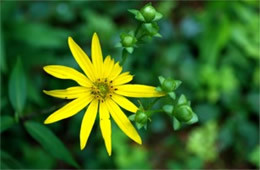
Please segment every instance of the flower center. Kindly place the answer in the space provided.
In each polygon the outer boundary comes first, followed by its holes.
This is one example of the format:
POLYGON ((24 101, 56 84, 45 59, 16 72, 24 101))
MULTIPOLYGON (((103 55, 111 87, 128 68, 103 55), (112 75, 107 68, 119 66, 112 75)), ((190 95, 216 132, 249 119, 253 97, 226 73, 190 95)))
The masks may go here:
POLYGON ((101 82, 103 83, 96 83, 96 86, 98 90, 98 94, 102 97, 105 98, 103 97, 107 97, 106 96, 109 91, 109 89, 108 84, 101 82))
POLYGON ((101 100, 102 103, 107 96, 112 97, 112 95, 115 89, 116 91, 117 89, 118 88, 114 88, 112 84, 113 82, 114 81, 109 81, 106 79, 102 79, 104 80, 97 79, 97 81, 93 83, 93 86, 91 88, 91 94, 93 94, 96 99, 101 100))

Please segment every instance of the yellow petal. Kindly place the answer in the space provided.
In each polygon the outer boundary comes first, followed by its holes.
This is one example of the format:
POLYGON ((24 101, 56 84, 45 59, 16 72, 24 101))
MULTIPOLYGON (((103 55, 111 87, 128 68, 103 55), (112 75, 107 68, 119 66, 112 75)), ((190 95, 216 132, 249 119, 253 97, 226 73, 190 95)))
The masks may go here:
POLYGON ((95 74, 93 71, 93 65, 90 60, 86 53, 82 50, 74 40, 70 37, 68 39, 68 43, 71 51, 74 58, 81 68, 91 81, 96 81, 95 74))
POLYGON ((131 97, 160 97, 165 95, 164 93, 158 92, 157 92, 155 87, 151 86, 135 84, 128 84, 124 85, 118 86, 115 88, 119 89, 114 92, 116 93, 124 96, 131 97))
POLYGON ((113 85, 115 86, 124 84, 130 82, 133 78, 133 76, 128 73, 130 72, 126 72, 121 74, 113 80, 113 85))
POLYGON ((112 57, 108 56, 105 58, 103 69, 104 67, 103 72, 102 78, 103 77, 104 78, 108 78, 108 77, 110 74, 114 66, 114 60, 110 58, 112 57))
POLYGON ((100 44, 99 39, 96 33, 95 32, 92 38, 91 50, 91 54, 92 60, 94 67, 95 71, 97 75, 97 77, 99 77, 100 79, 102 72, 103 62, 103 58, 100 44))
POLYGON ((88 107, 83 118, 80 131, 80 147, 82 151, 85 147, 91 131, 92 129, 96 118, 98 106, 98 102, 97 100, 93 100, 88 107))
POLYGON ((107 107, 105 103, 100 103, 99 111, 100 123, 101 132, 105 143, 106 149, 109 155, 110 157, 111 155, 111 149, 112 151, 111 144, 111 123, 109 113, 107 107))
POLYGON ((88 78, 81 73, 74 69, 69 67, 58 65, 48 65, 50 66, 45 66, 43 69, 49 74, 57 78, 64 79, 70 79, 76 81, 79 85, 87 87, 91 87, 92 85, 92 84, 88 78))
POLYGON ((125 134, 133 140, 139 144, 143 143, 142 142, 141 139, 139 135, 127 117, 122 111, 119 107, 113 100, 109 99, 108 99, 105 101, 108 109, 112 117, 116 123, 125 134))
POLYGON ((90 94, 90 89, 85 87, 79 86, 74 86, 76 87, 71 87, 66 89, 60 90, 53 90, 49 91, 43 90, 44 93, 51 96, 64 99, 74 99, 79 97, 87 93, 90 94))
POLYGON ((45 120, 44 124, 48 124, 53 123, 60 120, 70 117, 76 114, 89 104, 93 98, 92 96, 88 95, 84 95, 80 97, 67 104, 58 110, 56 111, 52 114, 45 120))
POLYGON ((123 108, 131 112, 136 113, 136 112, 138 109, 133 103, 124 97, 119 95, 113 94, 112 97, 113 100, 119 105, 123 108))
POLYGON ((119 63, 118 61, 115 65, 114 63, 114 66, 111 72, 111 74, 110 74, 108 79, 111 80, 113 80, 121 73, 122 69, 122 68, 119 64, 119 63))

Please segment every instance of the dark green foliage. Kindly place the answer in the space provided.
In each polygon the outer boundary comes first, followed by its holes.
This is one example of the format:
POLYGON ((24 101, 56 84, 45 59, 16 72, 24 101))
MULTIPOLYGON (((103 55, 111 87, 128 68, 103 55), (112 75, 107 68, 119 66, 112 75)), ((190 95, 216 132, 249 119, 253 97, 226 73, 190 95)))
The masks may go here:
POLYGON ((10 101, 15 111, 16 110, 19 113, 17 114, 22 114, 26 101, 27 94, 26 79, 25 73, 23 69, 22 63, 20 58, 18 58, 16 63, 12 71, 9 79, 8 88, 8 92, 10 101))
POLYGON ((26 129, 29 134, 38 142, 40 143, 45 150, 58 159, 63 160, 69 164, 75 167, 79 167, 75 161, 72 156, 68 151, 61 141, 54 135, 52 131, 50 131, 47 127, 40 123, 29 121, 28 120, 25 124, 26 129))

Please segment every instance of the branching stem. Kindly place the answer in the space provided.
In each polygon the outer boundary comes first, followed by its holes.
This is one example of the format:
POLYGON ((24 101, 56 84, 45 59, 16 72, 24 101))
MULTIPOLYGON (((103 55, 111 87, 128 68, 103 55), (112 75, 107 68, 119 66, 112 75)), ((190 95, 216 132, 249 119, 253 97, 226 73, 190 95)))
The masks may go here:
POLYGON ((147 109, 148 110, 150 110, 153 106, 155 104, 162 98, 160 97, 156 98, 149 104, 149 105, 147 109))

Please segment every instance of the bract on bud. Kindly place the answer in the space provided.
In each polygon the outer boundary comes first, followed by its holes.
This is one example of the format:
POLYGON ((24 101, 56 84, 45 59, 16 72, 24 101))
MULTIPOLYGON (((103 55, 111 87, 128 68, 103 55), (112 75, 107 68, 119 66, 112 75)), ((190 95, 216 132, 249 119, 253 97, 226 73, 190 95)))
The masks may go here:
POLYGON ((145 23, 143 24, 143 28, 147 35, 152 36, 160 36, 159 32, 158 34, 159 30, 159 25, 158 27, 157 23, 153 22, 154 23, 145 23))

